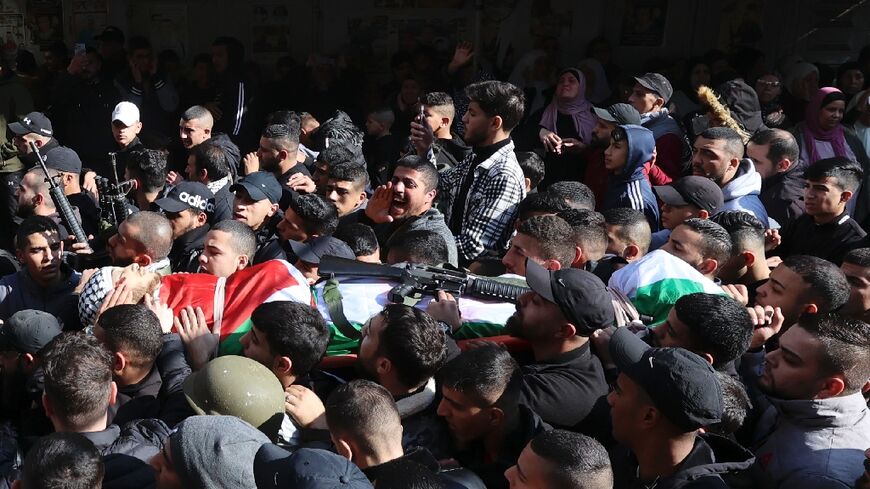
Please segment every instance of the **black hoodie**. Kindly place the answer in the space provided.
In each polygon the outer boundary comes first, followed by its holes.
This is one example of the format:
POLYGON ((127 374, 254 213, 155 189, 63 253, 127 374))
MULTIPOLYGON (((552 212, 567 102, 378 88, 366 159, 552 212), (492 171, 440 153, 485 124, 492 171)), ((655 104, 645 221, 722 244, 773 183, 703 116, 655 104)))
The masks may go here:
POLYGON ((614 477, 614 489, 644 489, 655 486, 656 489, 690 488, 695 489, 726 489, 730 487, 723 481, 723 477, 732 476, 750 468, 755 460, 753 454, 738 444, 726 438, 712 434, 700 434, 688 456, 677 466, 676 472, 668 476, 646 481, 640 480, 638 476, 638 463, 633 454, 624 446, 617 447, 611 454, 611 459, 614 477))

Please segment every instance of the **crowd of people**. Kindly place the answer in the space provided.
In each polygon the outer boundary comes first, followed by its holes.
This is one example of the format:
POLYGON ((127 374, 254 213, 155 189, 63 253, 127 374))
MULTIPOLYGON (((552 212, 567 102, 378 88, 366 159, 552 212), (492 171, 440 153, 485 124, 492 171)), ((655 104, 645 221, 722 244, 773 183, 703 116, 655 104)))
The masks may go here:
POLYGON ((26 52, 0 69, 3 114, 0 261, 0 486, 23 488, 453 488, 464 489, 870 488, 870 88, 870 47, 841 67, 818 66, 793 55, 774 68, 757 52, 715 53, 677 63, 655 58, 635 77, 614 64, 606 40, 593 40, 587 60, 559 68, 551 51, 537 51, 508 76, 460 42, 450 54, 422 44, 392 56, 393 81, 364 93, 345 89, 353 70, 314 56, 304 68, 282 59, 274 82, 258 81, 239 41, 222 36, 185 76, 170 52, 156 59, 148 40, 108 27, 97 39, 99 47, 74 54, 54 46, 38 74, 29 73, 26 52))

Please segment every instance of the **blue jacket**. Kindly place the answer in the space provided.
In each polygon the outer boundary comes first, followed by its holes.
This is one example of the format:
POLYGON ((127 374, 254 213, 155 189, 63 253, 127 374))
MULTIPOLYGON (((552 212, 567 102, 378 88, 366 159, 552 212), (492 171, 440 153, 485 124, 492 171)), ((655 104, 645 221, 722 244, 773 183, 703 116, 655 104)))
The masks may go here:
POLYGON ((620 173, 610 175, 607 194, 602 209, 606 210, 614 208, 632 208, 644 212, 653 233, 659 229, 659 208, 651 187, 644 173, 644 164, 651 160, 655 147, 655 139, 652 131, 644 127, 636 125, 623 125, 622 128, 626 131, 628 146, 628 156, 626 164, 620 173))

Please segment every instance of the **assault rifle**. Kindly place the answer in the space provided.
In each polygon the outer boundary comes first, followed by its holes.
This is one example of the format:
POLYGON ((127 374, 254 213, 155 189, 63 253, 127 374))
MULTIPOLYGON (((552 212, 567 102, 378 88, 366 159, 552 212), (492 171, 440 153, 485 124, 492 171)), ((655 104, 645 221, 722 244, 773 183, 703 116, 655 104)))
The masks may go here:
MULTIPOLYGON (((49 194, 59 214, 68 230, 74 235, 76 242, 88 244, 87 236, 76 217, 62 187, 52 178, 46 165, 44 157, 41 154, 38 147, 34 141, 30 141, 29 145, 46 177, 46 181, 49 185, 49 194)), ((64 236, 60 238, 66 240, 67 236, 64 236)))
POLYGON ((321 277, 332 278, 338 276, 386 278, 400 282, 388 293, 388 299, 395 303, 403 303, 405 298, 417 294, 434 295, 440 290, 457 296, 466 295, 476 298, 501 300, 515 303, 520 295, 531 290, 527 287, 510 284, 493 279, 468 275, 464 271, 429 266, 409 264, 403 267, 366 263, 349 259, 331 256, 323 256, 319 264, 318 272, 321 277))

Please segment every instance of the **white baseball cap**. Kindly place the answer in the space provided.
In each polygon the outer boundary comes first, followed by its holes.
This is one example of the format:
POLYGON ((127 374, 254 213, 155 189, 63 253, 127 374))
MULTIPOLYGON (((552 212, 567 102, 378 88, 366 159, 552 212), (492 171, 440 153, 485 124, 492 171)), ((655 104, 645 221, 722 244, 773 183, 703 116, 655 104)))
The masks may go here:
POLYGON ((128 127, 131 126, 140 120, 140 112, 138 108, 133 102, 124 101, 117 104, 112 113, 112 122, 116 121, 120 121, 128 127))

